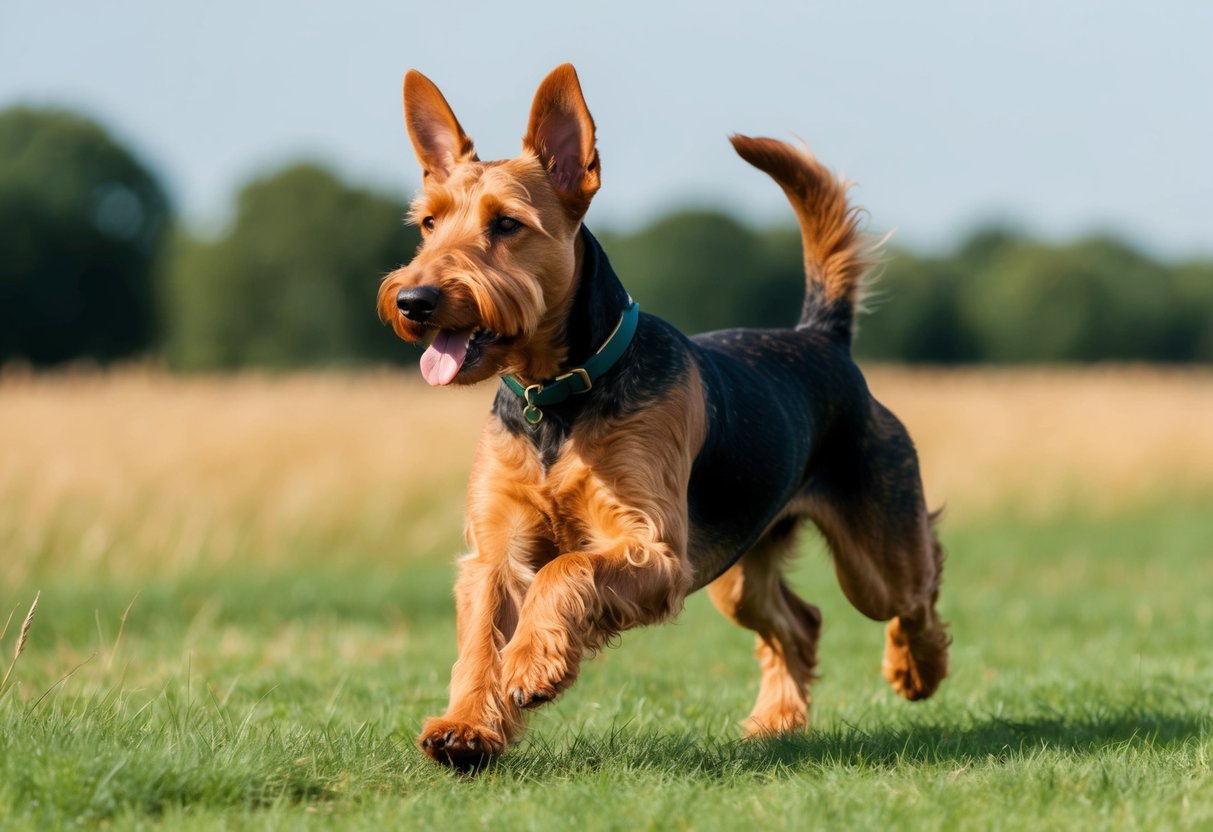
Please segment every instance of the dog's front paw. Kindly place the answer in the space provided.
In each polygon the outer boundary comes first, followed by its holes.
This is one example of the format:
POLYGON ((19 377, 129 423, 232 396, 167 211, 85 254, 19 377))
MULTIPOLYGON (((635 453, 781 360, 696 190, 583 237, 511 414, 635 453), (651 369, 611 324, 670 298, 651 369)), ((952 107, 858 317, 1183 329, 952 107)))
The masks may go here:
POLYGON ((803 703, 798 704, 784 704, 781 709, 759 714, 751 714, 742 724, 742 735, 744 739, 769 739, 805 730, 807 725, 806 709, 803 703))
POLYGON ((519 708, 533 708, 553 700, 574 681, 579 670, 580 656, 562 630, 524 632, 521 627, 502 654, 503 697, 519 708))
POLYGON ((422 750, 436 762, 464 771, 477 769, 504 751, 505 743, 501 734, 488 726, 471 724, 441 717, 432 717, 426 721, 417 740, 422 750))

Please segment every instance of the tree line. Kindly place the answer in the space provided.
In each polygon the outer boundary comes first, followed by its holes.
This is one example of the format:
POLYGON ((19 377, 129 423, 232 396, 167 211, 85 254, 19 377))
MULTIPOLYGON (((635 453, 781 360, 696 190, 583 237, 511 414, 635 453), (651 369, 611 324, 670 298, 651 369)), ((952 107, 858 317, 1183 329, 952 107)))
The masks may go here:
MULTIPOLYGON (((145 164, 94 121, 67 111, 17 107, 0 113, 0 363, 16 359, 41 367, 84 358, 104 362, 152 354, 181 371, 415 362, 417 355, 375 320, 374 301, 379 278, 411 257, 419 241, 416 230, 403 225, 404 201, 354 184, 315 164, 294 164, 259 177, 239 190, 230 226, 213 238, 199 236, 178 221, 163 187, 145 164)), ((975 230, 951 251, 931 256, 896 247, 887 250, 861 317, 855 351, 861 358, 928 363, 1148 361, 1179 363, 1213 361, 1213 259, 1163 262, 1112 236, 1093 236, 1062 243, 1047 242, 1004 226, 975 230)), ((804 291, 800 244, 794 228, 753 228, 720 211, 695 209, 675 212, 631 233, 595 229, 623 281, 644 309, 666 317, 688 333, 732 326, 788 326, 796 320, 804 291)))

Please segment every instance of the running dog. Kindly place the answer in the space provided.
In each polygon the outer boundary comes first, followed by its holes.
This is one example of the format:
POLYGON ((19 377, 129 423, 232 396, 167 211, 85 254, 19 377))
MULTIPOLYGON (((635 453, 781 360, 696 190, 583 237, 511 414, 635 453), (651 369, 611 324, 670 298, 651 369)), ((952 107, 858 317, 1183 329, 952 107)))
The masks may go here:
POLYGON ((924 498, 915 448, 900 421, 872 397, 850 353, 856 310, 875 253, 840 182, 805 151, 771 138, 731 137, 740 157, 772 177, 790 200, 802 233, 807 291, 798 323, 785 330, 732 329, 687 337, 662 319, 640 311, 582 221, 602 179, 594 126, 573 67, 565 64, 544 78, 534 98, 520 156, 483 162, 436 85, 414 70, 404 80, 405 120, 424 181, 410 213, 424 237, 414 260, 385 277, 378 294, 378 312, 403 340, 424 345, 420 369, 429 385, 473 384, 495 378, 500 387, 477 448, 467 499, 468 555, 461 559, 455 588, 458 648, 447 711, 424 722, 418 744, 434 761, 470 769, 501 753, 523 731, 525 711, 554 699, 576 680, 581 663, 621 631, 677 616, 688 594, 704 586, 722 614, 756 633, 761 680, 757 701, 743 728, 747 736, 775 735, 807 726, 821 612, 792 592, 783 576, 799 525, 812 520, 829 545, 842 591, 861 613, 887 623, 883 673, 896 692, 910 701, 931 696, 947 673, 949 637, 936 609, 943 557, 924 498))

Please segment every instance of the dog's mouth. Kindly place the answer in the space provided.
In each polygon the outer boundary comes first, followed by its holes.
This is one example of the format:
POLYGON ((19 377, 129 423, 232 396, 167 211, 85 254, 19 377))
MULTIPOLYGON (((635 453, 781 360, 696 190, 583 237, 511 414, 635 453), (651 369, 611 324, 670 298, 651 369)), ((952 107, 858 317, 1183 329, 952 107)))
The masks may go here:
POLYGON ((488 348, 509 340, 506 336, 486 329, 478 328, 457 330, 428 327, 422 342, 426 348, 420 360, 420 368, 423 376, 430 385, 439 386, 448 385, 462 372, 477 366, 488 348))

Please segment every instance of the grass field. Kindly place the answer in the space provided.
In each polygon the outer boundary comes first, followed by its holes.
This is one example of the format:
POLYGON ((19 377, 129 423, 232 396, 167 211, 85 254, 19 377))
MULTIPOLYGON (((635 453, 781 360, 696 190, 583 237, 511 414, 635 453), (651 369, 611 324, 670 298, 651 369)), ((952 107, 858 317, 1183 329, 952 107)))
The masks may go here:
POLYGON ((441 711, 453 651, 452 560, 460 545, 462 486, 489 390, 433 391, 395 374, 174 379, 151 371, 0 377, 0 677, 9 666, 29 604, 42 591, 23 649, 0 696, 0 827, 357 828, 647 829, 824 828, 1004 829, 1213 828, 1213 373, 1127 369, 949 372, 875 368, 873 391, 903 417, 919 442, 931 501, 949 505, 941 534, 949 554, 941 609, 953 623, 953 675, 931 702, 907 705, 879 677, 882 628, 845 604, 820 543, 808 537, 793 581, 826 615, 811 734, 765 743, 736 740, 758 684, 750 639, 696 595, 675 625, 632 633, 589 665, 574 690, 535 716, 527 739, 477 779, 460 778, 427 762, 411 743, 423 716, 441 711))

